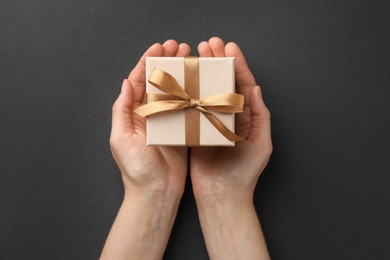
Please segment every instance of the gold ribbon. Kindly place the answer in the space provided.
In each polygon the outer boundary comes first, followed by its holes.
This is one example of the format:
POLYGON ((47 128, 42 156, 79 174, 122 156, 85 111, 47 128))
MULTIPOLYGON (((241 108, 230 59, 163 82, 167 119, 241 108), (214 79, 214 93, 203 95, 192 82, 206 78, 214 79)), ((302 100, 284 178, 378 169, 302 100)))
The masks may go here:
POLYGON ((202 99, 198 99, 199 84, 198 77, 198 68, 197 57, 185 58, 185 90, 179 85, 174 77, 168 73, 157 68, 153 69, 148 82, 157 88, 168 94, 147 94, 147 104, 141 106, 133 111, 143 117, 166 111, 185 109, 186 113, 186 145, 191 146, 199 146, 199 111, 231 142, 242 141, 242 138, 231 131, 214 115, 210 111, 222 113, 237 113, 243 111, 244 99, 243 95, 235 93, 230 93, 215 95, 202 99))

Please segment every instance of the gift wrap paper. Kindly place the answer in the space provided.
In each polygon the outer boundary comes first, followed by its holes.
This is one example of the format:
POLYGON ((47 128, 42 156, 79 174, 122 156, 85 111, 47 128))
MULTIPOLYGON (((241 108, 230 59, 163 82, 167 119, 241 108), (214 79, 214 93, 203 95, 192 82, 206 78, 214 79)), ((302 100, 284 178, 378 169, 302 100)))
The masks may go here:
MULTIPOLYGON (((198 59, 199 67, 199 99, 223 93, 235 93, 235 61, 233 57, 223 58, 217 58, 201 57, 198 59)), ((160 113, 148 116, 146 121, 146 145, 152 145, 179 146, 186 146, 185 129, 185 111, 183 109, 160 113)), ((152 85, 147 81, 155 67, 172 75, 183 89, 185 86, 185 57, 146 57, 146 93, 155 93, 166 94, 152 85)), ((202 113, 199 113, 199 146, 234 146, 234 142, 230 141, 217 130, 202 113)), ((234 113, 225 114, 212 112, 227 128, 234 132, 234 113)))

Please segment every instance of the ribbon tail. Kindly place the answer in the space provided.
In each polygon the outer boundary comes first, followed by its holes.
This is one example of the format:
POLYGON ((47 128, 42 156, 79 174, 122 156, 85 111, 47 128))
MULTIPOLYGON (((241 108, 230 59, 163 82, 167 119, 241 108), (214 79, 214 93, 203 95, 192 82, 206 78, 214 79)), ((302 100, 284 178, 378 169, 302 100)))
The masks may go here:
POLYGON ((235 134, 229 129, 215 116, 211 113, 205 109, 200 107, 197 107, 208 120, 213 124, 216 129, 230 141, 235 142, 241 141, 244 139, 243 138, 235 134))

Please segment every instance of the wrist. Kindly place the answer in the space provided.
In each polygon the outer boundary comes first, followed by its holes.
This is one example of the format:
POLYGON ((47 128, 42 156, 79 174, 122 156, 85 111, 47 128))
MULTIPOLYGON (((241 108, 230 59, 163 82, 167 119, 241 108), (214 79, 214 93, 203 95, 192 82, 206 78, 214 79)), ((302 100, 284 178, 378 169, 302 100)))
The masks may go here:
POLYGON ((239 206, 247 207, 253 205, 253 195, 254 189, 251 187, 246 187, 236 188, 231 185, 212 185, 215 187, 207 187, 203 186, 200 188, 193 187, 194 192, 194 196, 198 207, 205 208, 213 207, 217 205, 225 207, 241 207, 239 206))
POLYGON ((254 209, 253 196, 252 194, 220 194, 216 195, 200 197, 197 197, 196 200, 197 207, 200 214, 203 213, 213 212, 217 213, 219 212, 224 214, 228 214, 245 210, 245 211, 254 209))
POLYGON ((180 200, 184 192, 185 180, 185 174, 183 174, 183 178, 179 178, 172 173, 166 173, 160 174, 157 178, 154 174, 144 173, 134 176, 131 174, 127 174, 122 172, 122 178, 124 185, 125 197, 137 197, 141 199, 156 201, 180 200))
POLYGON ((157 194, 145 196, 145 193, 138 193, 133 191, 131 192, 126 192, 117 216, 106 242, 101 259, 162 259, 164 250, 167 244, 168 240, 176 215, 179 202, 176 197, 166 196, 157 199, 157 194))
POLYGON ((123 203, 127 204, 129 203, 151 207, 159 208, 163 208, 166 210, 175 210, 178 206, 180 202, 182 196, 182 192, 166 191, 160 191, 144 189, 126 188, 125 190, 123 203))
POLYGON ((243 198, 223 198, 220 197, 216 198, 209 198, 197 201, 199 215, 199 219, 209 255, 211 259, 269 259, 268 253, 259 220, 257 216, 253 201, 243 198))

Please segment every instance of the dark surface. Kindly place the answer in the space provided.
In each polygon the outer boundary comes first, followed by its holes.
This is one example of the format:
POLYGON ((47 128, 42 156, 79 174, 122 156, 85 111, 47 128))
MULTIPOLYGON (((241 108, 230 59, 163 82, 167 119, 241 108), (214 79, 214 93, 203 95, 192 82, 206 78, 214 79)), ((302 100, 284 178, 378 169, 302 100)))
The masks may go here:
MULTIPOLYGON (((119 92, 121 83, 146 48, 153 43, 172 38, 190 43, 196 56, 196 44, 217 34, 227 41, 235 41, 241 46, 258 81, 262 85, 265 99, 272 113, 274 151, 271 162, 261 178, 255 194, 255 202, 273 259, 390 259, 390 95, 389 50, 390 6, 388 1, 313 1, 224 1, 206 2, 172 1, 34 0, 1 0, 0 6, 0 259, 97 259, 122 199, 123 190, 119 173, 111 157, 108 142, 110 127, 111 106, 119 92)), ((188 184, 166 253, 166 259, 207 259, 207 253, 201 233, 191 189, 188 184)))

